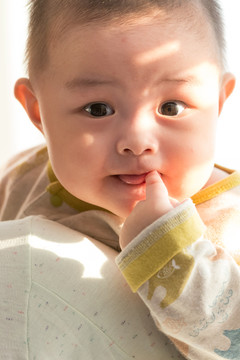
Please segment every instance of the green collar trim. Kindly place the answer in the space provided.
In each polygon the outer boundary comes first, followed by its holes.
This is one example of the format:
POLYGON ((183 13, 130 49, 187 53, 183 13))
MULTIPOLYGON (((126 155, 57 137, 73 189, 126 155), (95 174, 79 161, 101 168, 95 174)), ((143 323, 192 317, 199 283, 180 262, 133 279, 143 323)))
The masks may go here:
POLYGON ((229 169, 215 164, 215 167, 228 173, 230 175, 225 178, 201 190, 197 193, 191 197, 192 200, 195 205, 197 205, 201 204, 218 196, 223 193, 232 189, 240 185, 240 172, 229 169))
POLYGON ((54 173, 52 169, 52 167, 50 161, 48 163, 47 170, 48 176, 50 183, 47 187, 46 189, 51 195, 51 204, 55 207, 60 207, 63 203, 64 202, 70 206, 71 207, 80 212, 82 212, 90 210, 104 210, 105 212, 108 211, 104 209, 94 205, 87 203, 77 198, 68 192, 60 183, 54 173))
MULTIPOLYGON (((51 164, 49 160, 47 170, 48 176, 50 183, 46 189, 51 195, 51 204, 55 207, 60 207, 64 202, 77 211, 82 212, 92 210, 101 210, 106 212, 110 212, 105 209, 85 202, 77 198, 68 192, 60 183, 54 173, 51 164)), ((230 175, 222 180, 200 191, 191 197, 192 200, 195 205, 198 205, 212 199, 225 192, 235 187, 240 185, 240 172, 239 172, 222 167, 218 165, 214 166, 226 172, 230 175)))

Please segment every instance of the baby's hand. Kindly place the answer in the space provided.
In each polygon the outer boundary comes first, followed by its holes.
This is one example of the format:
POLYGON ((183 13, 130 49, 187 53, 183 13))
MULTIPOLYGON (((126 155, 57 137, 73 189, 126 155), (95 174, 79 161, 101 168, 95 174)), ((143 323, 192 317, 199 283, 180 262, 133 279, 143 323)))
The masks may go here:
POLYGON ((174 208, 178 204, 177 200, 171 199, 169 198, 167 190, 158 172, 156 171, 152 171, 147 174, 145 181, 146 181, 146 200, 140 201, 135 207, 131 213, 126 220, 122 229, 120 236, 120 245, 122 249, 135 237, 144 229, 160 217, 174 208))

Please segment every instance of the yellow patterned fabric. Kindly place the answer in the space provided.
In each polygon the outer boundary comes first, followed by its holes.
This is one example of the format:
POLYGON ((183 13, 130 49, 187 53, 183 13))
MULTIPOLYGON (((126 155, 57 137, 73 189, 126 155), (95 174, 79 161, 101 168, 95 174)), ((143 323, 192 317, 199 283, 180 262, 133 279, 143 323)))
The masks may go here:
POLYGON ((157 327, 171 339, 181 353, 188 359, 200 360, 205 359, 240 359, 239 335, 240 312, 239 303, 240 263, 240 174, 227 169, 221 168, 230 175, 201 191, 163 216, 145 229, 123 249, 116 259, 116 263, 132 290, 138 293, 152 315, 157 327))
POLYGON ((125 278, 133 291, 137 291, 142 284, 167 265, 172 258, 183 251, 188 246, 197 240, 203 234, 205 227, 198 215, 195 208, 188 205, 188 202, 185 202, 178 207, 177 212, 175 209, 155 222, 152 226, 154 229, 147 236, 144 242, 139 242, 139 238, 145 236, 141 233, 127 250, 123 250, 118 265, 125 278))

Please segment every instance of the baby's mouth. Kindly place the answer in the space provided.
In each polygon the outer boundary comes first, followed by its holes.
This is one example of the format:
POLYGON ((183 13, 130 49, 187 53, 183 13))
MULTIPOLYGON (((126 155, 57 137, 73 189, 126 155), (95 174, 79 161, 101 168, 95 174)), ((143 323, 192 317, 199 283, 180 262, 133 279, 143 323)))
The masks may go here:
POLYGON ((145 180, 147 173, 143 173, 145 174, 135 175, 127 175, 129 174, 118 175, 118 178, 124 183, 130 185, 140 185, 146 182, 145 181, 145 180))

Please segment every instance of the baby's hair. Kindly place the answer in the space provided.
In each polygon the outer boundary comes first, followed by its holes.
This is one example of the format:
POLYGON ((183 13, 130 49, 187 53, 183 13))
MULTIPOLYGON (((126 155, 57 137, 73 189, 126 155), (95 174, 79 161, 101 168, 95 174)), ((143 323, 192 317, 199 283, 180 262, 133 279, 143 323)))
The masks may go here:
POLYGON ((154 11, 161 11, 170 17, 172 11, 178 9, 184 8, 187 12, 183 15, 199 18, 199 11, 204 14, 212 27, 215 35, 217 45, 219 52, 221 65, 224 67, 225 63, 225 48, 224 29, 221 9, 217 0, 29 0, 29 12, 30 16, 27 46, 25 59, 29 76, 42 70, 46 66, 48 59, 48 49, 49 43, 62 34, 69 27, 75 24, 85 25, 94 22, 100 24, 108 23, 117 20, 121 23, 138 17, 142 15, 146 15, 154 11))

